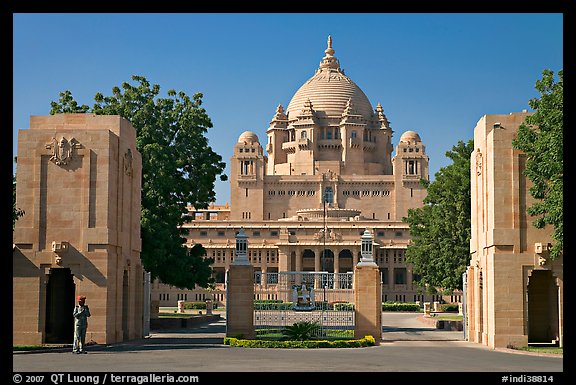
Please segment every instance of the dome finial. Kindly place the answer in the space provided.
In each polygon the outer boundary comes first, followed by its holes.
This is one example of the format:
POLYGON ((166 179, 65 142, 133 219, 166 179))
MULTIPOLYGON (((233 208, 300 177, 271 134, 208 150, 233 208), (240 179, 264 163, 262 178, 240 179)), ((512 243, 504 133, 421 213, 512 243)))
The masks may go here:
POLYGON ((324 68, 340 70, 339 61, 332 55, 336 52, 335 51, 332 47, 332 39, 331 35, 328 35, 327 48, 324 52, 325 52, 326 56, 324 56, 320 64, 320 69, 324 69, 324 68))
POLYGON ((332 47, 332 40, 331 35, 328 35, 327 48, 325 51, 326 55, 325 59, 326 58, 332 57, 335 51, 334 50, 332 47))

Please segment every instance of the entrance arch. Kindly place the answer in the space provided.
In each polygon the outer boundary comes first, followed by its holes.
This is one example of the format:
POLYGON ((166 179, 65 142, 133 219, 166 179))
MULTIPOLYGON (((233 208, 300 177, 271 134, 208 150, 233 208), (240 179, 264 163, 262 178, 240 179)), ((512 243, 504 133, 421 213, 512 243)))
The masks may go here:
POLYGON ((75 304, 75 286, 72 274, 70 268, 51 268, 49 273, 46 291, 46 321, 45 329, 46 333, 45 338, 45 343, 73 343, 74 324, 72 315, 75 304))
POLYGON ((351 272, 354 270, 353 257, 351 250, 347 249, 343 249, 339 254, 339 272, 344 273, 351 272))
POLYGON ((315 252, 310 249, 304 249, 302 253, 302 271, 307 271, 311 272, 315 271, 315 252))
POLYGON ((533 270, 529 277, 528 286, 528 343, 556 343, 559 339, 558 289, 555 278, 550 270, 533 270))

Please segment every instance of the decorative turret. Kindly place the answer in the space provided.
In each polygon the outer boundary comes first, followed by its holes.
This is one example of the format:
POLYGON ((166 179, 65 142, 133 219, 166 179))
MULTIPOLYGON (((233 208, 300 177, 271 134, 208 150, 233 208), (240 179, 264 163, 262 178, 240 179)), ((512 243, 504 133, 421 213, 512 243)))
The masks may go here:
POLYGON ((381 129, 391 129, 387 118, 383 111, 383 109, 380 103, 378 103, 376 108, 375 110, 377 117, 381 129))
POLYGON ((341 119, 340 124, 349 123, 353 123, 357 124, 362 123, 362 119, 363 119, 362 115, 357 114, 352 101, 352 98, 349 98, 346 104, 346 106, 342 114, 342 118, 341 119))
POLYGON ((298 115, 299 120, 300 119, 313 118, 314 116, 314 111, 312 103, 309 98, 308 98, 304 104, 303 108, 300 115, 298 115))
POLYGON ((284 112, 284 107, 280 104, 279 104, 276 110, 276 112, 271 121, 270 124, 269 131, 270 129, 279 128, 286 128, 287 124, 287 116, 284 112))
POLYGON ((393 160, 395 170, 394 174, 404 179, 420 179, 418 178, 428 179, 428 157, 425 151, 425 147, 418 133, 414 131, 405 131, 402 135, 396 148, 396 155, 393 160))

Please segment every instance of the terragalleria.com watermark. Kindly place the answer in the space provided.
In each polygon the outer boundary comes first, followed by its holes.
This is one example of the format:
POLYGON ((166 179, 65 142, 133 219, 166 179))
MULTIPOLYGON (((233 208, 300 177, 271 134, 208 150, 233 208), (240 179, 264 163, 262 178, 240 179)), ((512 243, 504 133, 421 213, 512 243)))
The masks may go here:
POLYGON ((13 375, 13 383, 18 384, 23 383, 30 384, 53 383, 54 385, 67 384, 91 384, 98 385, 102 384, 121 383, 137 384, 140 385, 150 383, 200 383, 199 376, 193 375, 157 374, 154 373, 132 375, 130 374, 114 374, 110 373, 94 374, 55 373, 49 374, 20 374, 18 373, 13 375))

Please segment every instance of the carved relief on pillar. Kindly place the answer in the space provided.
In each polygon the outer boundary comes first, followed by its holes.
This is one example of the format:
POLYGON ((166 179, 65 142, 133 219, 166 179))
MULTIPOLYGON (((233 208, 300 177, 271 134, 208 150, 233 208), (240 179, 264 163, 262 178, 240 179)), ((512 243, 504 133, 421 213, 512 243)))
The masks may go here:
POLYGON ((478 148, 476 152, 476 160, 475 158, 476 164, 476 170, 477 176, 480 176, 482 174, 483 162, 483 156, 479 148, 478 148))
POLYGON ((132 152, 130 148, 129 147, 127 151, 124 155, 124 173, 128 176, 132 176, 133 170, 133 164, 132 166, 133 161, 133 157, 132 152))
POLYGON ((58 140, 54 137, 53 137, 50 143, 45 146, 46 149, 50 149, 52 154, 49 160, 60 166, 69 164, 73 160, 75 156, 75 150, 81 147, 80 143, 74 138, 68 140, 62 136, 60 140, 58 140))

